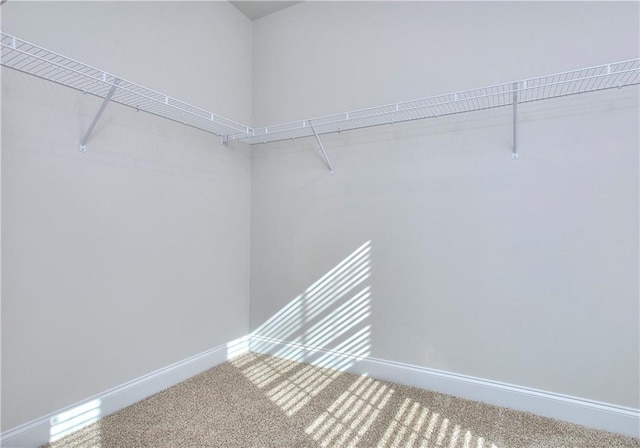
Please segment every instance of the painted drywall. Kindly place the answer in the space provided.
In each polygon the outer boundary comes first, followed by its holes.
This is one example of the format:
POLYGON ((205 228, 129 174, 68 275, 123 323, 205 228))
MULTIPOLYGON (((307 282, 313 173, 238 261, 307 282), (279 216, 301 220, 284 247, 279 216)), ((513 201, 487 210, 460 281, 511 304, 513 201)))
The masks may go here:
MULTIPOLYGON (((111 103, 89 139, 87 153, 78 152, 78 142, 101 103, 99 99, 4 68, 2 74, 2 431, 6 430, 239 337, 248 332, 250 177, 250 161, 247 146, 222 146, 218 137, 111 103)), ((249 121, 251 102, 251 22, 227 2, 9 2, 2 6, 2 30, 123 77, 239 121, 249 121)))
POLYGON ((300 3, 277 13, 254 21, 253 125, 257 127, 294 120, 474 88, 636 57, 638 45, 638 19, 634 5, 629 2, 404 2, 311 2, 300 3))
MULTIPOLYGON (((522 105, 519 109, 519 160, 512 160, 512 111, 508 108, 344 133, 322 137, 336 172, 331 177, 312 138, 252 147, 251 328, 261 335, 488 379, 625 406, 639 408, 638 174, 639 120, 637 87, 522 105)), ((305 2, 254 22, 253 117, 256 126, 455 91, 638 57, 638 3, 451 2, 305 2)))

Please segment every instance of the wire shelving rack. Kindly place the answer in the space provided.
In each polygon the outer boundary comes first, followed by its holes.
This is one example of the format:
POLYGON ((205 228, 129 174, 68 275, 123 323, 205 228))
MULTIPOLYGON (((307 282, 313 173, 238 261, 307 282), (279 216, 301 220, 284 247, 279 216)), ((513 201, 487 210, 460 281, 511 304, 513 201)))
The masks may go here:
POLYGON ((30 43, 5 33, 1 33, 1 65, 32 75, 105 99, 114 87, 110 100, 117 103, 189 126, 223 137, 233 134, 237 136, 244 134, 249 135, 250 128, 200 108, 126 80, 91 66, 30 43))
POLYGON ((255 143, 264 143, 295 138, 313 136, 315 130, 319 135, 388 124, 431 118, 448 115, 482 110, 505 106, 512 106, 516 103, 524 103, 614 88, 619 88, 640 83, 640 58, 596 66, 523 80, 403 102, 357 110, 252 129, 250 135, 236 134, 229 138, 255 143))
POLYGON ((517 104, 640 84, 640 58, 595 66, 491 86, 439 95, 413 100, 257 128, 241 124, 106 72, 5 33, 0 33, 1 65, 87 93, 104 99, 102 106, 81 141, 80 148, 84 152, 86 141, 105 107, 111 101, 217 135, 225 143, 232 141, 241 141, 251 144, 256 144, 314 136, 319 144, 326 164, 333 173, 333 169, 319 136, 325 134, 383 125, 508 106, 513 106, 514 143, 512 156, 517 159, 516 140, 517 104))

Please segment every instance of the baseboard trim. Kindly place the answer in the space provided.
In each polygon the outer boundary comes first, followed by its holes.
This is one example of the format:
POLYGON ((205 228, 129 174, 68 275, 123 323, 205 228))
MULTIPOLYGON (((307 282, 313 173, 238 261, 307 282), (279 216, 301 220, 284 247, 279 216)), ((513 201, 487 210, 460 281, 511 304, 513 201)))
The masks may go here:
POLYGON ((90 403, 100 401, 100 417, 108 415, 187 379, 249 350, 255 352, 336 368, 356 374, 365 374, 380 379, 506 407, 634 437, 640 437, 640 410, 479 378, 365 356, 357 356, 280 340, 254 336, 249 339, 241 338, 228 344, 224 344, 168 366, 7 431, 0 436, 0 446, 8 448, 34 448, 49 442, 51 429, 56 418, 90 403))
POLYGON ((90 405, 95 416, 104 417, 185 380, 247 351, 248 338, 244 337, 229 343, 224 344, 175 363, 76 403, 7 431, 0 435, 0 446, 8 448, 34 448, 49 443, 53 426, 60 421, 60 416, 65 414, 74 416, 74 411, 90 405), (99 403, 99 408, 93 407, 92 403, 99 403))
POLYGON ((608 431, 640 438, 640 410, 521 386, 407 364, 364 356, 357 356, 280 340, 256 336, 252 336, 249 342, 249 351, 335 368, 359 375, 366 374, 375 378, 492 404, 608 431))

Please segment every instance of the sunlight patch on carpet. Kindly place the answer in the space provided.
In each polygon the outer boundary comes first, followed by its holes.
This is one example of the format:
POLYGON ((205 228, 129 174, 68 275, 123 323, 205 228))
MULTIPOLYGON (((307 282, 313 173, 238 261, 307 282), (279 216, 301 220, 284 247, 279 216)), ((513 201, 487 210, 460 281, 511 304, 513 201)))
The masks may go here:
POLYGON ((369 429, 394 392, 395 391, 384 384, 363 375, 357 379, 341 396, 306 429, 306 433, 310 435, 324 448, 331 446, 355 446, 369 429))
POLYGON ((486 442, 484 438, 475 436, 468 429, 461 437, 462 427, 456 424, 452 427, 449 419, 417 402, 407 397, 403 402, 395 416, 386 429, 378 445, 381 448, 414 448, 498 448, 495 444, 486 442))

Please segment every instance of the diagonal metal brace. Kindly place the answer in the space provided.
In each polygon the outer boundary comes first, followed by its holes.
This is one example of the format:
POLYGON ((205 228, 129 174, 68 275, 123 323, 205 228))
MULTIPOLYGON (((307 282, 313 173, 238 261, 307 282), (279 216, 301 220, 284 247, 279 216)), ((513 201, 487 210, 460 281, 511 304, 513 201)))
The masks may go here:
POLYGON ((82 152, 86 152, 86 143, 92 132, 94 128, 104 111, 107 105, 110 101, 116 89, 118 84, 120 83, 120 79, 116 78, 110 89, 108 93, 105 97, 102 104, 96 114, 93 120, 83 136, 80 142, 79 150, 82 152))
POLYGON ((513 108, 513 146, 512 157, 514 160, 519 158, 518 150, 517 145, 517 114, 518 98, 518 94, 519 82, 515 82, 513 85, 513 103, 512 101, 513 108))
POLYGON ((316 131, 314 126, 310 124, 310 126, 319 145, 325 162, 328 167, 330 171, 331 176, 332 175, 334 174, 334 170, 323 145, 316 131))

